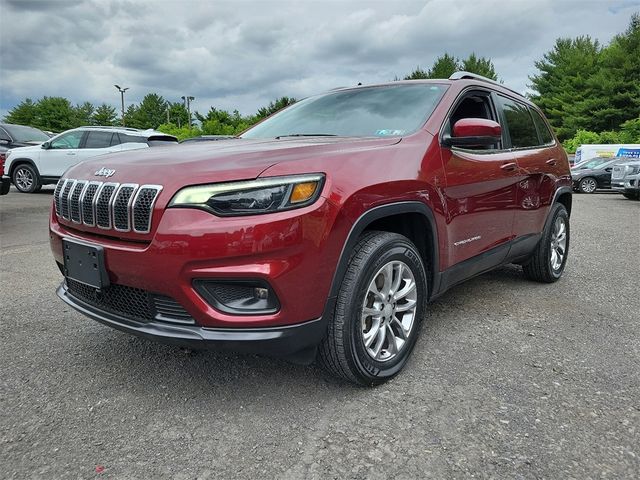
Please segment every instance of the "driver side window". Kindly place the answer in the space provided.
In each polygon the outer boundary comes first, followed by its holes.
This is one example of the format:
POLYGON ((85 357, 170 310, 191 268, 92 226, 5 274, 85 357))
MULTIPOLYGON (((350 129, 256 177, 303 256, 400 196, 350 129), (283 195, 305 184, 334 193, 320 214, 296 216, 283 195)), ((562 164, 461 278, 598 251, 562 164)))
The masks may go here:
POLYGON ((63 135, 57 138, 50 143, 50 149, 77 149, 79 146, 84 132, 80 131, 74 131, 63 135))
MULTIPOLYGON (((456 106, 445 127, 445 133, 449 133, 453 131, 453 127, 458 120, 469 118, 477 118, 491 120, 497 122, 496 116, 493 110, 489 92, 475 91, 466 95, 456 106)), ((464 148, 468 150, 479 150, 483 151, 499 149, 501 145, 485 146, 465 146, 464 148)))

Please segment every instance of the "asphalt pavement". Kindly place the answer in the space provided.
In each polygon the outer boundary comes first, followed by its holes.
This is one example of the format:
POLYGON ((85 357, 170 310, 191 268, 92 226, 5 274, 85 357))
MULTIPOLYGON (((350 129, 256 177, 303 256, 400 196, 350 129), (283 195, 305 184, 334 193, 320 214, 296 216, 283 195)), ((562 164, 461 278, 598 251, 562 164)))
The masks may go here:
POLYGON ((194 352, 141 340, 91 321, 60 302, 54 292, 62 278, 49 252, 47 224, 52 188, 28 196, 14 191, 0 199, 0 478, 256 479, 351 478, 357 479, 470 478, 549 479, 640 478, 640 204, 616 194, 575 195, 569 263, 562 279, 553 286, 525 281, 518 266, 507 266, 456 287, 431 306, 415 350, 403 373, 388 383, 375 389, 360 388, 338 381, 314 366, 296 366, 281 360, 209 351, 194 352))

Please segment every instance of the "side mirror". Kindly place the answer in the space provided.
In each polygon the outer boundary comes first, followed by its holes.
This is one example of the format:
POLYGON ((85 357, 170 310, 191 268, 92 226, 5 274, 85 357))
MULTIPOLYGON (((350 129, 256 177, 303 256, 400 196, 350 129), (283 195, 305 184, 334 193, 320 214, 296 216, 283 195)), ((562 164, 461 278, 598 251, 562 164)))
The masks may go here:
POLYGON ((9 139, 1 138, 0 139, 0 145, 8 145, 10 144, 10 140, 9 139))
POLYGON ((612 172, 613 168, 611 167, 609 167, 604 170, 607 172, 612 172))
POLYGON ((46 141, 47 142, 42 143, 41 148, 44 149, 49 149, 50 147, 50 142, 46 141))
POLYGON ((456 122, 453 127, 453 131, 452 135, 444 135, 443 140, 443 146, 489 146, 498 143, 501 139, 501 126, 496 122, 491 120, 479 118, 464 118, 456 122))

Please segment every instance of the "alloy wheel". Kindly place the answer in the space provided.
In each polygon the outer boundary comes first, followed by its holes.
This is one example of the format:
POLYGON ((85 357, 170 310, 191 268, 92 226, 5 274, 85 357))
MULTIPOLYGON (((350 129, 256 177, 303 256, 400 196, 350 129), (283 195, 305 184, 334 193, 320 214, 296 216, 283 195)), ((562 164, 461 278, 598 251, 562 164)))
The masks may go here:
POLYGON ((551 266, 554 271, 558 271, 562 266, 566 252, 566 248, 567 240, 565 219, 561 217, 557 217, 554 223, 553 230, 551 236, 551 266))
POLYGON ((16 173, 15 178, 16 186, 22 191, 28 191, 32 188, 34 181, 33 174, 29 169, 23 168, 19 168, 16 173))
POLYGON ((581 181, 581 188, 584 193, 592 193, 596 190, 597 186, 596 181, 591 178, 587 178, 581 181))
POLYGON ((361 318, 361 324, 363 340, 366 351, 376 361, 383 362, 391 360, 400 353, 407 341, 414 325, 418 301, 416 283, 414 275, 410 268, 403 262, 395 260, 384 265, 373 277, 369 285, 363 304, 361 318))

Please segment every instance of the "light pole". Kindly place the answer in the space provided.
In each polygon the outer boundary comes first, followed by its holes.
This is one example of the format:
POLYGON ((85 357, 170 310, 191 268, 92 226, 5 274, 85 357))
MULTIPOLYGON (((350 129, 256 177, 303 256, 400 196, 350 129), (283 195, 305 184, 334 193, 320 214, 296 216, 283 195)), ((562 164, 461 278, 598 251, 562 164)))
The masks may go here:
POLYGON ((125 117, 124 98, 124 94, 129 88, 130 87, 122 88, 116 84, 115 87, 117 88, 121 95, 121 101, 122 121, 122 125, 124 128, 125 124, 125 117))
POLYGON ((183 96, 180 98, 182 98, 185 104, 188 114, 188 121, 189 129, 191 129, 191 123, 190 106, 190 102, 196 99, 192 96, 183 96))

